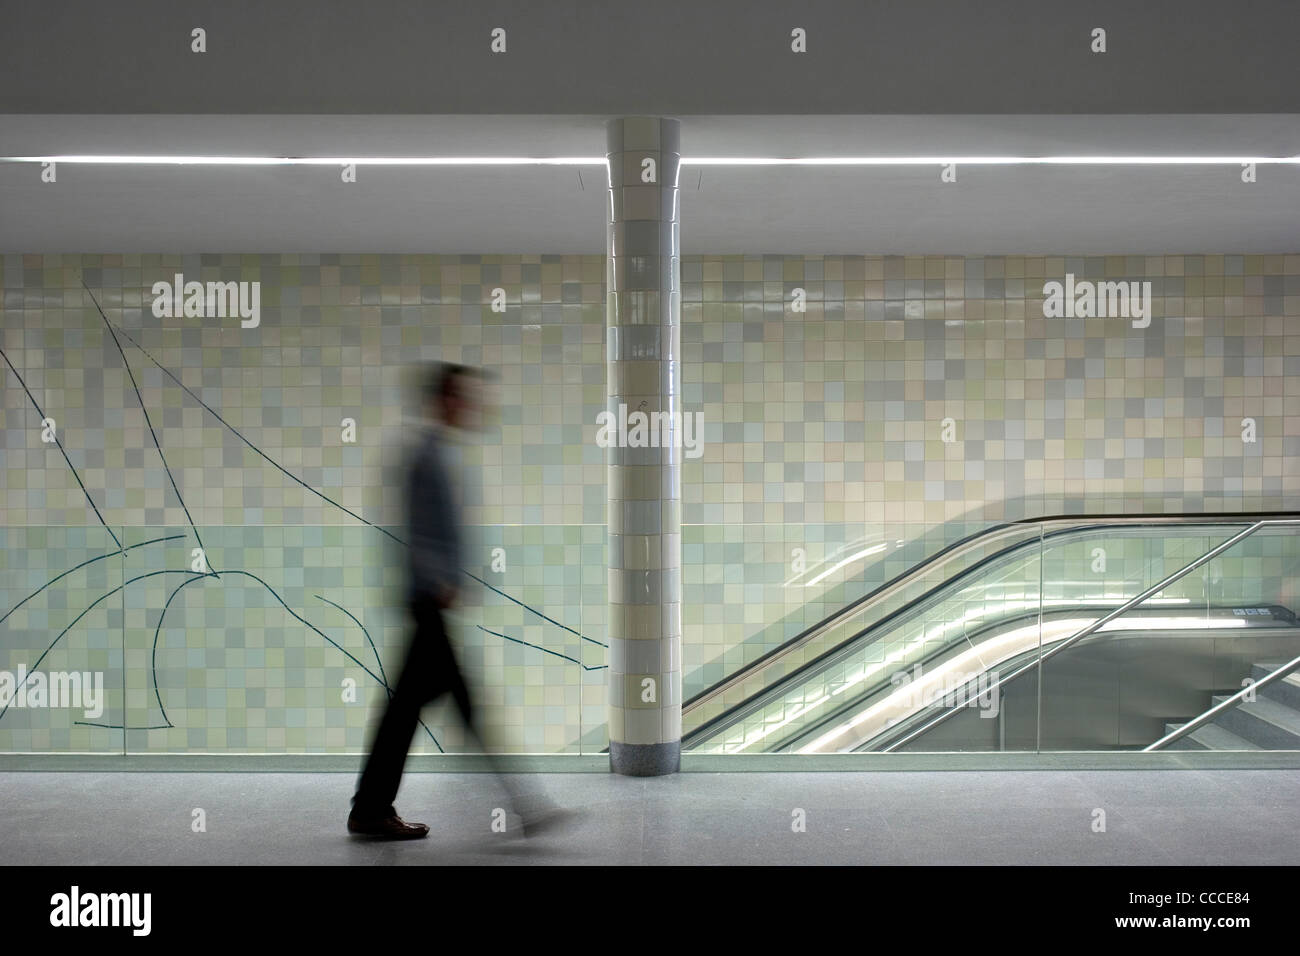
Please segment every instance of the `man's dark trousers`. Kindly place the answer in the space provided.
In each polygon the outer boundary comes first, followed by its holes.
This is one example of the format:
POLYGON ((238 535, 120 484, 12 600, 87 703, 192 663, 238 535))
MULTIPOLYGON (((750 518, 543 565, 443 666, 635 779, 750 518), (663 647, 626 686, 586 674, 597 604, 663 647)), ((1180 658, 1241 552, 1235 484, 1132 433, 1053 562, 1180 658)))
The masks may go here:
POLYGON ((402 670, 374 739, 354 800, 353 812, 360 818, 382 817, 391 814, 412 740, 418 725, 422 708, 446 693, 451 693, 467 729, 477 735, 471 698, 456 661, 445 627, 441 610, 432 598, 412 601, 411 610, 415 620, 415 628, 402 670))

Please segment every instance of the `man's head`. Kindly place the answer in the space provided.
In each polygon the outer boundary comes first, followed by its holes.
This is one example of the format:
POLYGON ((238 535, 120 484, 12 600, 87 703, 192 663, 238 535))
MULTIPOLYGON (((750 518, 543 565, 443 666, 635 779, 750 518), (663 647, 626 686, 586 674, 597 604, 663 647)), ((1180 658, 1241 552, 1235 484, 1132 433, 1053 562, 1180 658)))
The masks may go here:
POLYGON ((483 388, 489 376, 483 369, 451 363, 439 363, 428 369, 423 388, 424 414, 434 420, 455 428, 476 430, 482 426, 482 415, 485 402, 483 388))

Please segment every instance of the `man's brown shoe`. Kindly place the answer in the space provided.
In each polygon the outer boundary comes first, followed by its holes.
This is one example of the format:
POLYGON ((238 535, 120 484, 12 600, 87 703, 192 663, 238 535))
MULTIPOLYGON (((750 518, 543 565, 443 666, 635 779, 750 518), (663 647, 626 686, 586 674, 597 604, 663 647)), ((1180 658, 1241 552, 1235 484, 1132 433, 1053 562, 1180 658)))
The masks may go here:
POLYGON ((403 840, 426 838, 430 827, 421 823, 407 823, 394 813, 388 816, 371 819, 358 818, 355 814, 349 816, 348 829, 351 834, 381 839, 403 840))

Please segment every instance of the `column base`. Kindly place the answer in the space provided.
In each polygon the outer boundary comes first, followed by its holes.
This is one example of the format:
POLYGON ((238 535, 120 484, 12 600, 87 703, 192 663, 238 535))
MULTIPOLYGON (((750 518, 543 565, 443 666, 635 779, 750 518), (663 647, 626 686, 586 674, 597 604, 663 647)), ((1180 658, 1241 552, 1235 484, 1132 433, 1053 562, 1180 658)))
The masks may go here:
POLYGON ((631 776, 650 776, 665 775, 679 772, 681 765, 681 744, 679 740, 666 743, 654 744, 625 744, 611 741, 609 747, 611 772, 631 776))

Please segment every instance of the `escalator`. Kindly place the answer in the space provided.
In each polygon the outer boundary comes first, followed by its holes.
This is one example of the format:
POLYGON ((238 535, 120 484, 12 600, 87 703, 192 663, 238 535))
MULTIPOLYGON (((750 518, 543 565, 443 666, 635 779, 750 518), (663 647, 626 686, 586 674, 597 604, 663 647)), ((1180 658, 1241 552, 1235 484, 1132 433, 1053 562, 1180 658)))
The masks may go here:
MULTIPOLYGON (((887 750, 1142 749, 1236 692, 1261 658, 1294 658, 1300 651, 1300 625, 1293 610, 1300 569, 1300 522, 1293 513, 1122 517, 1060 517, 1007 523, 963 538, 812 626, 684 703, 684 750, 718 753, 820 753, 887 750)), ((1215 736, 1202 728, 1196 742, 1215 736)))

